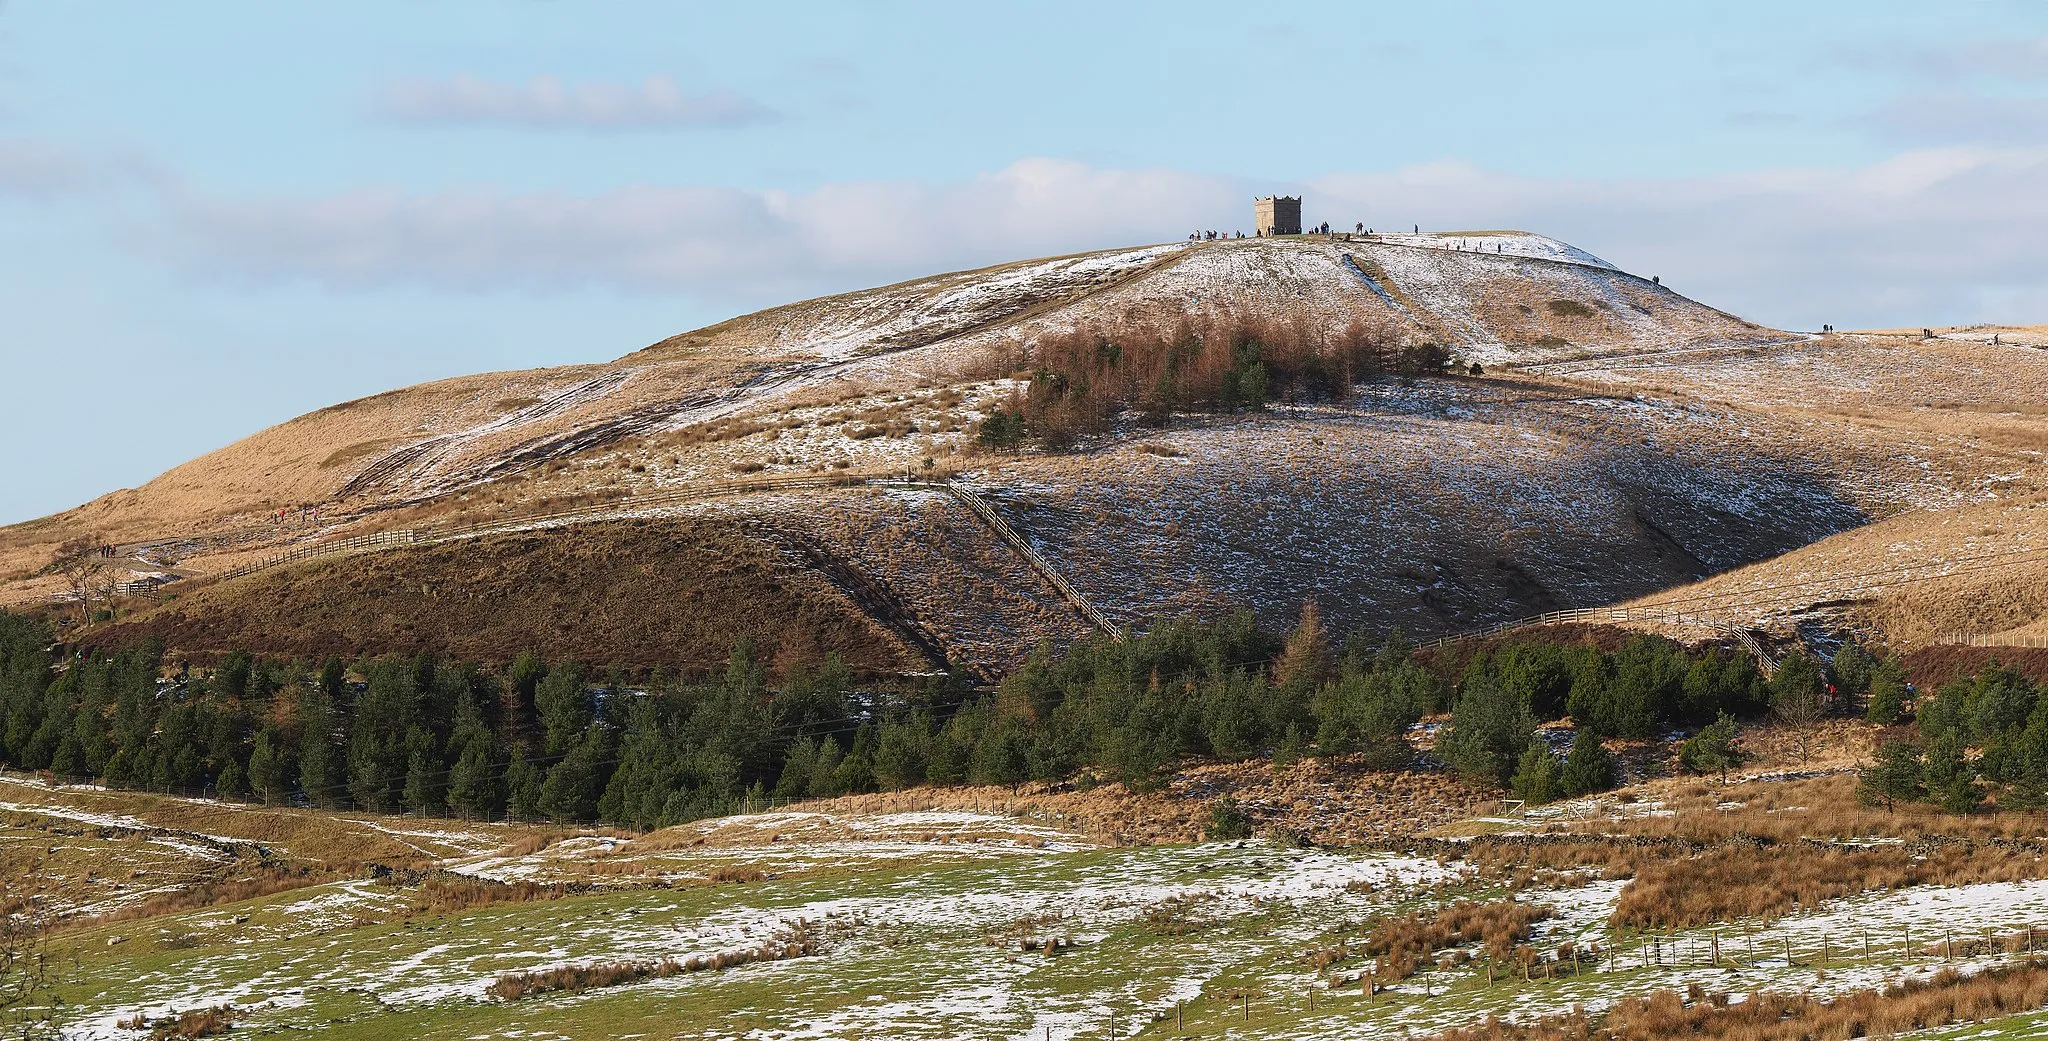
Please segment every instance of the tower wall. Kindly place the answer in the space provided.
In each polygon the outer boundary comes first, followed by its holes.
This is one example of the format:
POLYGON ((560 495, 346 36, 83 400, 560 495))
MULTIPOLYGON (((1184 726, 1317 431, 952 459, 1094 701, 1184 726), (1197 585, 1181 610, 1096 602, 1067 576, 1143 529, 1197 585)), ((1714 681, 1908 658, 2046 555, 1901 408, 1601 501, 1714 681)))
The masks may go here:
POLYGON ((1260 236, 1301 234, 1301 197, 1269 196, 1255 200, 1255 226, 1260 236))

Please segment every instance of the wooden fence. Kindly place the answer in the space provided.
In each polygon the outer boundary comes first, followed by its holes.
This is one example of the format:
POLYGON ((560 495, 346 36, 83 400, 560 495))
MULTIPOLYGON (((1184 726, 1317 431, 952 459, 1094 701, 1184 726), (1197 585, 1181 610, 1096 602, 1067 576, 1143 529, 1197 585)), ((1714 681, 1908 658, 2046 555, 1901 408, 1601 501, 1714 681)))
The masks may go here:
POLYGON ((1085 619, 1105 632, 1117 643, 1123 643, 1126 638, 1124 631, 1093 605, 1010 525, 1001 517, 985 499, 968 487, 948 480, 943 487, 969 507, 971 511, 1043 576, 1085 619))
POLYGON ((1940 645, 1995 648, 2048 649, 2048 635, 1976 635, 1959 633, 1946 635, 1937 641, 1940 645))

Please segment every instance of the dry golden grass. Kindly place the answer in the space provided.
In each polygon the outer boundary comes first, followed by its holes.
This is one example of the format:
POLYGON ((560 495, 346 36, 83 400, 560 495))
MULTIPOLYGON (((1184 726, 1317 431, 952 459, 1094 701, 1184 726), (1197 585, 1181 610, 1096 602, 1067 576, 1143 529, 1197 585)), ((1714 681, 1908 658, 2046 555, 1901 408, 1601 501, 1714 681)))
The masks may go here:
POLYGON ((1550 909, 1512 900, 1484 902, 1461 901, 1448 906, 1385 920, 1374 926, 1365 945, 1365 953, 1375 958, 1374 979, 1385 984, 1411 977, 1438 950, 1470 944, 1479 944, 1485 957, 1505 961, 1513 955, 1517 946, 1529 939, 1534 924, 1551 916, 1550 909))
POLYGON ((1633 880, 1624 888, 1610 921, 1617 926, 1640 928, 1682 928, 1754 918, 1770 919, 1846 896, 1926 884, 1950 885, 2035 879, 2048 874, 2039 850, 1960 842, 1928 849, 1886 848, 1850 849, 1803 842, 1773 846, 1732 841, 1687 858, 1645 857, 1637 861, 1633 880))
POLYGON ((204 880, 172 891, 154 895, 144 900, 101 915, 71 920, 61 924, 63 929, 84 928, 117 922, 138 920, 186 911, 228 904, 336 881, 347 876, 322 868, 263 865, 244 873, 238 872, 204 880))
POLYGON ((508 883, 437 870, 425 873, 395 872, 383 878, 386 883, 411 888, 407 904, 408 914, 420 916, 437 916, 505 903, 525 903, 557 899, 583 891, 587 887, 521 881, 508 883))
POLYGON ((1653 1041, 1681 1037, 1726 1041, 1840 1041, 1864 1037, 1889 1037, 1961 1022, 1980 1022, 2048 1006, 2048 963, 2033 961, 2019 966, 1995 968, 1967 978, 1948 968, 1932 977, 1878 990, 1863 990, 1824 1000, 1808 994, 1758 992, 1732 1003, 1726 993, 1707 993, 1696 985, 1685 995, 1672 991, 1622 1001, 1601 1017, 1576 1012, 1526 1024, 1490 1023, 1437 1035, 1437 1041, 1653 1041))
POLYGON ((200 658, 232 649, 300 658, 429 650, 458 659, 506 663, 530 647, 553 658, 699 671, 723 666, 737 638, 751 638, 766 655, 792 645, 814 662, 835 651, 864 674, 897 674, 923 664, 818 572, 790 570, 778 546, 744 535, 723 518, 682 517, 671 520, 582 525, 573 540, 540 531, 307 562, 195 589, 157 611, 102 628, 95 639, 113 646, 156 635, 176 653, 200 658))

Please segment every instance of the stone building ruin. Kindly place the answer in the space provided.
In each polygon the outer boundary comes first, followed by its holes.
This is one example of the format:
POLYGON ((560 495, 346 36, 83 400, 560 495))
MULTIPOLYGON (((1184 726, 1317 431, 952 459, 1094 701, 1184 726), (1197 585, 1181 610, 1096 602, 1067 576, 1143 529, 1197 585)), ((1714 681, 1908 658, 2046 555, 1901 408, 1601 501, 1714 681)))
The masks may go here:
POLYGON ((1255 224, 1258 237, 1269 237, 1277 235, 1296 235, 1301 233, 1301 197, 1267 196, 1255 200, 1255 224))

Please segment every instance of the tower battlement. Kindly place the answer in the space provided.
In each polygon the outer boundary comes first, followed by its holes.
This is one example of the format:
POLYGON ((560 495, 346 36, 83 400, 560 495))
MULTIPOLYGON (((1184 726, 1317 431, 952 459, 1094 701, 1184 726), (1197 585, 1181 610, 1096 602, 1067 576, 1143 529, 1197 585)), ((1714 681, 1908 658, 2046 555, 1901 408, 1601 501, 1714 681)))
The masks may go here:
POLYGON ((1255 199, 1255 226, 1260 237, 1270 237, 1276 235, 1295 235, 1301 233, 1301 197, 1268 196, 1255 199))

